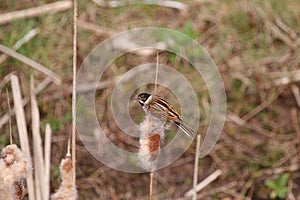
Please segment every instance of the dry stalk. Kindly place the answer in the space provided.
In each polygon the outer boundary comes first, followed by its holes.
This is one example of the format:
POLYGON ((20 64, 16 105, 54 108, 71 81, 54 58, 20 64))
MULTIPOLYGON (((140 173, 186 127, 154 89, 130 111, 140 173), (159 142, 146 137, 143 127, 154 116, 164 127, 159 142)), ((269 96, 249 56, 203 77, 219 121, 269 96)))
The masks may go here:
POLYGON ((60 174, 62 181, 61 185, 59 189, 56 193, 52 195, 51 199, 56 200, 72 200, 77 199, 76 178, 76 167, 75 169, 76 163, 76 123, 76 81, 77 47, 77 19, 78 15, 77 0, 73 0, 73 5, 74 10, 73 17, 73 68, 72 103, 72 130, 69 136, 68 140, 67 155, 65 159, 62 159, 60 166, 60 174), (72 149, 72 153, 70 152, 72 149))
MULTIPOLYGON (((22 151, 23 151, 30 161, 31 163, 31 155, 30 151, 28 135, 24 111, 22 104, 19 102, 22 102, 21 92, 18 77, 15 75, 11 75, 11 83, 13 98, 15 109, 17 125, 19 136, 22 151)), ((33 178, 32 173, 30 170, 26 178, 29 197, 30 200, 34 200, 35 199, 34 192, 34 182, 33 178)))
POLYGON ((157 59, 156 67, 155 80, 155 87, 154 94, 157 94, 157 87, 158 73, 159 69, 158 71, 159 65, 159 53, 157 50, 157 57, 156 55, 157 59))
POLYGON ((234 123, 238 125, 239 126, 248 128, 255 131, 260 134, 264 136, 269 138, 273 138, 275 137, 280 140, 286 140, 290 139, 290 136, 283 135, 279 135, 271 131, 265 129, 254 123, 247 122, 245 121, 235 114, 230 112, 228 112, 226 118, 226 120, 234 123))
POLYGON ((193 186, 194 193, 193 194, 193 198, 191 199, 196 200, 197 198, 197 193, 196 188, 198 180, 198 168, 200 149, 201 136, 199 133, 197 136, 196 150, 195 157, 194 171, 193 186))
POLYGON ((150 187, 149 192, 149 199, 152 200, 153 196, 153 179, 154 171, 151 171, 150 174, 150 185, 149 189, 150 187))
POLYGON ((15 74, 15 72, 11 72, 9 73, 3 77, 0 83, 0 92, 1 94, 1 90, 5 87, 4 86, 10 82, 11 76, 13 74, 15 74))
POLYGON ((30 91, 31 101, 31 109, 32 125, 33 145, 33 149, 34 153, 33 155, 34 159, 34 163, 35 171, 34 169, 35 179, 35 186, 36 198, 37 200, 42 199, 43 193, 44 190, 45 192, 44 183, 45 183, 44 176, 44 160, 43 155, 42 142, 40 132, 40 119, 38 106, 35 94, 34 93, 34 80, 32 76, 31 75, 30 85, 31 93, 30 91))
POLYGON ((219 177, 222 173, 222 171, 218 169, 201 182, 200 183, 196 185, 196 187, 192 189, 185 193, 185 196, 188 197, 192 197, 195 191, 194 191, 195 189, 197 193, 198 192, 204 188, 208 185, 213 181, 219 177))
MULTIPOLYGON (((233 188, 237 187, 238 184, 237 181, 234 181, 227 183, 224 185, 220 187, 214 188, 208 191, 202 191, 204 192, 198 195, 199 199, 206 199, 207 196, 213 195, 224 191, 224 190, 233 188)), ((247 198, 246 200, 248 200, 247 198)))
POLYGON ((109 1, 107 4, 106 1, 100 0, 94 0, 92 1, 101 6, 105 6, 112 7, 112 8, 130 5, 140 4, 151 5, 155 5, 169 8, 176 9, 177 9, 182 12, 185 13, 188 11, 188 5, 185 4, 181 2, 168 0, 164 0, 164 1, 160 0, 156 0, 132 1, 109 1))
MULTIPOLYGON (((11 113, 10 101, 8 91, 6 88, 7 101, 8 105, 8 109, 9 111, 8 112, 10 117, 11 113)), ((12 129, 11 122, 11 118, 9 118, 9 128, 10 140, 10 144, 12 144, 12 129)))
POLYGON ((72 129, 71 133, 68 138, 67 155, 65 159, 62 159, 60 166, 60 174, 62 181, 61 185, 59 189, 56 193, 52 195, 51 199, 56 200, 72 200, 77 199, 76 178, 76 121, 76 88, 77 54, 77 26, 78 8, 77 0, 74 0, 73 3, 73 56, 73 74, 72 97, 72 129))
POLYGON ((290 38, 294 40, 297 39, 297 34, 293 29, 288 26, 282 21, 280 17, 276 16, 273 17, 276 19, 274 19, 277 26, 282 30, 288 34, 290 38))
MULTIPOLYGON (((35 95, 39 94, 47 85, 51 83, 51 80, 48 76, 46 79, 39 84, 38 85, 35 89, 34 91, 35 95)), ((15 114, 13 113, 12 112, 10 116, 9 113, 7 113, 3 115, 0 119, 0 128, 2 128, 8 121, 11 115, 15 114)), ((29 102, 29 98, 25 97, 24 97, 21 102, 21 105, 24 107, 29 102)), ((9 80, 11 77, 11 75, 9 75, 9 80)))
POLYGON ((59 75, 53 72, 47 68, 40 64, 24 56, 9 48, 1 44, 0 45, 0 51, 1 51, 6 54, 28 65, 34 69, 41 72, 42 73, 49 77, 58 85, 60 85, 62 81, 59 75))
POLYGON ((45 158, 44 177, 44 185, 43 198, 44 200, 48 200, 50 195, 50 171, 51 147, 51 143, 52 131, 50 126, 47 122, 45 129, 45 144, 44 149, 45 147, 44 154, 45 158))
POLYGON ((73 15, 73 82, 72 101, 72 148, 72 160, 73 172, 72 170, 73 176, 73 184, 75 187, 76 177, 76 82, 77 72, 76 74, 77 68, 77 25, 78 11, 78 7, 77 0, 74 0, 73 3, 74 12, 73 15))
POLYGON ((300 168, 299 164, 298 163, 296 164, 291 164, 291 165, 278 168, 269 169, 263 170, 257 173, 260 173, 268 175, 281 174, 285 172, 294 172, 299 170, 300 168))
POLYGON ((264 109, 274 102, 278 97, 284 90, 284 88, 281 88, 280 91, 276 92, 272 91, 270 92, 271 94, 259 105, 248 113, 241 118, 245 121, 247 121, 259 113, 264 109))
POLYGON ((294 83, 291 87, 293 95, 294 95, 295 99, 299 109, 300 109, 300 92, 298 87, 297 87, 294 83))
POLYGON ((19 19, 28 18, 38 16, 47 13, 52 13, 65 10, 71 8, 72 6, 72 2, 69 0, 65 0, 63 1, 59 1, 36 7, 18 11, 15 11, 3 14, 0 15, 0 24, 4 24, 19 19))
MULTIPOLYGON (((39 29, 37 28, 31 30, 26 34, 19 40, 13 45, 12 49, 16 51, 17 50, 24 44, 31 40, 31 39, 39 33, 39 29)), ((0 57, 0 64, 1 64, 9 57, 5 54, 2 54, 0 57)))
MULTIPOLYGON (((261 20, 264 24, 266 28, 267 31, 275 37, 282 41, 288 46, 292 49, 294 49, 296 43, 291 39, 277 26, 269 19, 266 13, 261 7, 257 6, 255 7, 257 15, 261 20)), ((273 16, 272 17, 273 19, 273 16)))
POLYGON ((300 70, 293 70, 295 71, 278 72, 274 72, 270 74, 270 75, 274 77, 274 82, 277 86, 280 85, 286 85, 291 83, 300 81, 300 70))

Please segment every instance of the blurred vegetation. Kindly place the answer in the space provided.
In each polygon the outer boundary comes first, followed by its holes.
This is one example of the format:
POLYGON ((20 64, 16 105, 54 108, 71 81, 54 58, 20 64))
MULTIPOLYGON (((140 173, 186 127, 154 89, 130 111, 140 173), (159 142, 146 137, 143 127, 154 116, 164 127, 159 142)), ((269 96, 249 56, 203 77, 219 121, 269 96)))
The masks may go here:
MULTIPOLYGON (((296 132, 300 124, 299 105, 297 106, 295 94, 291 88, 300 88, 299 78, 300 60, 300 5, 298 0, 237 1, 233 0, 219 1, 214 0, 202 1, 180 1, 188 6, 187 12, 161 6, 149 5, 127 5, 114 8, 98 5, 91 1, 79 1, 79 19, 96 25, 99 29, 116 33, 138 27, 152 26, 169 28, 182 32, 200 43, 206 50, 216 63, 223 78, 227 95, 228 117, 220 139, 212 152, 200 161, 198 181, 202 180, 218 168, 224 172, 221 177, 209 185, 198 194, 198 199, 293 199, 300 199, 299 156, 299 136, 296 132), (283 77, 297 75, 297 79, 293 79, 287 84, 278 84, 278 80, 283 77), (232 120, 231 115, 243 121, 242 124, 232 120), (290 113, 296 109, 296 118, 290 113)), ((39 27, 40 33, 20 48, 18 52, 40 63, 59 74, 63 79, 63 84, 60 88, 51 83, 38 96, 42 124, 50 123, 53 130, 51 178, 51 193, 59 186, 58 167, 61 158, 65 156, 67 137, 71 129, 71 95, 68 91, 72 81, 72 10, 68 10, 27 19, 23 19, 0 25, 0 43, 10 47, 30 30, 39 27)), ((149 182, 148 174, 128 174, 111 169, 100 163, 88 153, 78 140, 77 169, 77 183, 80 199, 147 199, 149 182)), ((183 156, 171 165, 157 172, 157 183, 155 187, 156 199, 179 199, 192 187, 193 163, 195 143, 183 156)), ((209 96, 203 80, 187 62, 169 53, 163 52, 160 58, 161 64, 171 65, 185 75, 195 89, 198 96, 201 113, 204 117, 198 132, 205 134, 209 121, 209 96)), ((138 145, 137 138, 129 138, 120 131, 114 123, 109 123, 111 116, 107 102, 114 86, 110 86, 97 92, 96 97, 96 105, 105 105, 104 109, 97 107, 98 112, 105 113, 101 122, 106 129, 113 133, 108 135, 115 144, 123 148, 136 149, 138 145)), ((0 83, 7 74, 14 72, 20 77, 23 95, 29 98, 29 76, 34 73, 38 83, 46 78, 19 61, 10 58, 0 65, 0 83)), ((109 34, 101 34, 78 27, 78 67, 93 48, 109 37, 109 34)), ((128 54, 111 64, 101 81, 107 80, 122 74, 140 63, 156 62, 156 55, 144 58, 128 54)), ((0 7, 0 14, 37 6, 54 1, 36 1, 22 0, 18 1, 2 0, 0 7)), ((0 143, 1 147, 9 143, 8 123, 0 129, 0 143)), ((0 118, 8 111, 5 90, 0 91, 0 118)), ((131 115, 140 122, 143 116, 142 109, 131 115)), ((13 137, 17 144, 16 122, 13 116, 13 137)), ((30 128, 30 107, 26 106, 27 123, 30 128)), ((168 90, 160 88, 162 93, 168 97, 168 90)), ((174 135, 168 134, 167 141, 171 139, 174 135)), ((154 86, 147 86, 148 91, 154 86)), ((175 101, 171 94, 169 98, 175 101)))

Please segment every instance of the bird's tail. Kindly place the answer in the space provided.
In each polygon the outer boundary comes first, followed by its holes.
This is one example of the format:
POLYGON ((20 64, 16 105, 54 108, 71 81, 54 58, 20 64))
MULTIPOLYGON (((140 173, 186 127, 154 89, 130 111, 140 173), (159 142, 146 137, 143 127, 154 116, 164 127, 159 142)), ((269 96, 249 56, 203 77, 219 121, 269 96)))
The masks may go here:
POLYGON ((175 124, 187 135, 192 139, 194 139, 194 138, 196 134, 196 132, 182 121, 176 121, 175 124))

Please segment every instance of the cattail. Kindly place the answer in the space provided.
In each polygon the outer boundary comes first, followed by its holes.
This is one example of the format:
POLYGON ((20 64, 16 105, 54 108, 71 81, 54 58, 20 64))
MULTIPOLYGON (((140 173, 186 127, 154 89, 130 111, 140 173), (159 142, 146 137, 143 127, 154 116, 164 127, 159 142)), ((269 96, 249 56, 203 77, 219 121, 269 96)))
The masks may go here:
POLYGON ((32 165, 30 160, 15 144, 11 144, 4 147, 1 153, 0 166, 0 199, 6 199, 4 200, 15 199, 22 199, 26 192, 24 185, 24 181, 29 171, 32 170, 32 165))
POLYGON ((73 176, 73 167, 72 160, 68 155, 66 158, 61 160, 60 167, 59 166, 60 171, 60 175, 62 180, 61 185, 58 191, 52 195, 51 199, 54 200, 73 200, 77 199, 77 192, 76 185, 74 185, 73 176))
POLYGON ((160 147, 160 142, 164 137, 165 121, 149 116, 146 112, 146 116, 144 120, 140 125, 140 141, 139 139, 140 147, 138 157, 141 167, 150 172, 150 185, 149 183, 150 188, 149 195, 149 199, 152 200, 153 194, 153 177, 156 166, 156 160, 159 153, 160 147))
POLYGON ((154 170, 156 166, 156 159, 158 155, 160 147, 160 142, 164 137, 165 122, 156 118, 147 116, 146 114, 145 120, 140 124, 140 132, 141 132, 139 141, 140 145, 139 154, 138 159, 139 157, 140 164, 143 168, 149 171, 154 171, 154 170))

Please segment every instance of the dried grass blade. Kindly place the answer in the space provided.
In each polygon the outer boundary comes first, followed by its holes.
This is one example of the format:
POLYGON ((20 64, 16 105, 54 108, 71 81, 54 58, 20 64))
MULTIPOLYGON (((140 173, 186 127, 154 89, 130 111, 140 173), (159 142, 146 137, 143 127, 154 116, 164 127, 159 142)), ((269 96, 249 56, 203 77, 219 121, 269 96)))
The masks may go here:
MULTIPOLYGON (((35 95, 39 94, 47 85, 51 83, 51 78, 47 77, 46 79, 39 84, 38 85, 35 89, 35 91, 34 89, 35 95)), ((9 113, 7 113, 3 115, 0 119, 0 130, 8 121, 10 116, 9 113)), ((30 100, 26 97, 25 96, 22 100, 22 106, 24 107, 29 101, 30 100)), ((15 113, 11 113, 12 116, 15 113)), ((10 79, 10 76, 9 77, 10 79)))
MULTIPOLYGON (((39 33, 39 29, 37 28, 30 30, 27 34, 15 43, 13 47, 12 48, 13 50, 17 50, 24 44, 29 41, 35 36, 39 33)), ((5 54, 2 54, 0 57, 0 64, 2 64, 9 56, 5 54)))
POLYGON ((196 186, 196 187, 192 189, 187 192, 186 192, 185 196, 188 197, 192 197, 195 189, 197 193, 198 192, 204 188, 208 185, 213 181, 219 177, 222 173, 222 171, 218 169, 197 185, 196 186))
MULTIPOLYGON (((255 8, 257 15, 263 22, 266 28, 266 31, 273 35, 275 37, 282 41, 289 47, 293 49, 295 48, 296 44, 296 43, 292 40, 282 31, 275 25, 273 21, 271 21, 264 10, 260 6, 256 6, 255 8)), ((270 16, 273 18, 274 18, 274 16, 270 16)))
POLYGON ((276 100, 283 91, 283 89, 281 89, 281 90, 277 92, 275 91, 271 91, 269 96, 259 105, 252 110, 248 113, 241 118, 246 122, 247 121, 259 113, 268 106, 276 100))
POLYGON ((197 193, 196 188, 198 180, 198 170, 199 160, 200 148, 201 136, 199 133, 197 136, 196 150, 195 157, 194 171, 193 186, 193 191, 194 189, 193 196, 193 200, 196 200, 197 198, 197 193))
POLYGON ((3 14, 0 15, 0 24, 3 24, 8 23, 14 20, 32 17, 42 15, 40 14, 51 13, 61 11, 68 9, 72 7, 72 2, 69 0, 65 0, 63 1, 59 1, 52 3, 46 4, 44 5, 18 11, 15 11, 3 14))
MULTIPOLYGON (((11 116, 11 112, 10 101, 8 90, 6 88, 7 102, 8 106, 8 110, 9 116, 11 116)), ((12 139, 12 131, 11 118, 9 118, 9 129, 10 141, 10 145, 13 144, 12 139)))
POLYGON ((49 77, 58 85, 60 85, 62 81, 59 75, 55 73, 38 63, 20 54, 5 46, 1 44, 0 45, 0 51, 30 66, 34 69, 41 72, 42 73, 49 77))
MULTIPOLYGON (((14 108, 16 115, 17 126, 18 130, 21 148, 22 150, 25 154, 32 161, 31 156, 29 144, 28 135, 26 124, 25 116, 23 106, 21 102, 22 102, 21 92, 18 77, 15 75, 11 75, 11 84, 13 96, 14 105, 15 107, 14 108)), ((30 200, 34 200, 35 199, 34 192, 34 181, 32 176, 32 172, 30 171, 26 179, 27 183, 27 187, 30 200)))
POLYGON ((16 73, 14 72, 12 72, 8 74, 3 77, 0 83, 0 94, 5 85, 9 83, 11 79, 11 75, 16 73))
POLYGON ((300 70, 296 70, 292 71, 284 72, 274 73, 275 75, 274 83, 278 86, 279 85, 286 85, 291 83, 300 81, 300 70), (278 77, 280 78, 276 78, 276 76, 278 77))
POLYGON ((292 90, 292 92, 294 96, 299 109, 300 109, 300 91, 298 87, 294 84, 293 84, 291 88, 292 90))
POLYGON ((101 6, 107 6, 113 8, 130 5, 138 5, 142 4, 147 5, 153 5, 165 7, 175 9, 177 9, 185 13, 186 12, 188 11, 188 5, 181 2, 169 0, 153 0, 135 1, 118 1, 120 0, 114 1, 109 1, 107 4, 105 1, 101 0, 94 0, 92 1, 101 6))
POLYGON ((154 171, 151 171, 150 174, 150 181, 149 185, 150 183, 149 194, 149 200, 152 200, 153 198, 153 181, 154 171))
POLYGON ((44 185, 43 198, 44 200, 48 200, 50 196, 50 170, 51 152, 51 142, 52 132, 51 128, 49 124, 46 124, 45 133, 45 144, 44 149, 45 147, 44 153, 45 159, 44 176, 44 185))
POLYGON ((42 194, 44 190, 45 192, 44 185, 44 168, 43 170, 44 164, 43 151, 42 146, 42 142, 40 132, 40 119, 38 106, 36 97, 34 93, 34 82, 33 77, 31 77, 30 84, 31 92, 30 97, 31 95, 31 107, 32 127, 33 143, 34 159, 34 163, 35 171, 34 169, 35 177, 35 186, 36 198, 37 200, 42 199, 42 194))
MULTIPOLYGON (((72 161, 73 171, 72 169, 73 177, 73 184, 76 188, 76 91, 77 65, 77 28, 78 8, 78 4, 77 0, 74 0, 73 3, 73 79, 72 102, 72 136, 71 134, 72 142, 72 161)), ((70 142, 70 137, 69 140, 70 142)))

